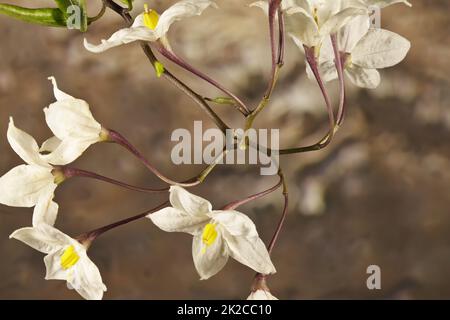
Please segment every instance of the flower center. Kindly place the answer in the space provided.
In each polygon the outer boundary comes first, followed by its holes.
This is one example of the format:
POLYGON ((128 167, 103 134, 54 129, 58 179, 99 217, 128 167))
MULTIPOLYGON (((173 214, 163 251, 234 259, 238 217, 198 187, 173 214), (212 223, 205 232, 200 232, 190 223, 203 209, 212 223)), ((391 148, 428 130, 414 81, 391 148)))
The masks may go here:
POLYGON ((149 9, 147 4, 144 4, 144 14, 143 18, 144 22, 144 25, 150 29, 153 30, 155 29, 157 25, 159 20, 159 16, 157 12, 155 10, 149 9))
POLYGON ((216 239, 218 235, 218 233, 216 229, 216 225, 217 224, 209 223, 203 228, 202 240, 205 245, 205 247, 208 247, 212 245, 216 239))
POLYGON ((60 259, 60 263, 62 268, 66 270, 75 265, 78 261, 80 257, 79 256, 75 250, 74 246, 72 245, 68 247, 67 247, 60 259))

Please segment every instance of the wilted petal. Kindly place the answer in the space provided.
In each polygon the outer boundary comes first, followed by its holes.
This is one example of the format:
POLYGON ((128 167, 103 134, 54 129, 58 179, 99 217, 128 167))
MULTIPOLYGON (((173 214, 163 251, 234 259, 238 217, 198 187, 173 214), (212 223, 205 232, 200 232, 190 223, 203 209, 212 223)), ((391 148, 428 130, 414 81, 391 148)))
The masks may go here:
POLYGON ((346 73, 354 85, 364 88, 373 89, 377 87, 380 83, 380 76, 379 72, 375 69, 366 69, 355 65, 351 65, 346 68, 346 73))
POLYGON ((36 205, 43 191, 49 186, 54 184, 54 178, 51 173, 51 169, 35 165, 21 165, 12 169, 0 178, 0 203, 10 206, 23 207, 31 207, 36 205))
POLYGON ((239 236, 234 236, 226 232, 223 232, 223 236, 229 250, 229 254, 236 260, 241 263, 262 274, 272 274, 276 272, 275 268, 272 263, 266 247, 259 237, 248 238, 239 236))
POLYGON ((38 145, 36 141, 32 136, 25 132, 15 127, 14 121, 12 117, 10 117, 10 120, 7 133, 7 138, 12 148, 26 163, 31 164, 35 164, 50 167, 46 162, 42 160, 41 156, 39 153, 39 149, 38 145))
POLYGON ((403 60, 408 52, 411 45, 409 41, 396 33, 381 29, 376 29, 374 28, 369 30, 367 34, 358 42, 352 53, 352 61, 354 64, 364 68, 375 69, 390 67, 397 64, 403 60))
POLYGON ((198 216, 203 217, 212 211, 212 206, 210 202, 200 197, 190 193, 182 187, 176 186, 170 186, 170 202, 174 208, 181 210, 192 216, 198 216))
POLYGON ((201 278, 201 280, 205 280, 211 277, 219 272, 225 265, 228 260, 228 252, 227 248, 222 239, 220 233, 215 240, 210 246, 206 246, 203 242, 201 233, 200 235, 195 235, 193 239, 192 253, 195 267, 201 278))
POLYGON ((167 232, 183 232, 188 233, 194 235, 199 234, 204 226, 210 219, 206 216, 196 216, 190 215, 183 211, 172 207, 167 207, 156 212, 148 215, 147 217, 152 220, 153 223, 161 229, 167 232))

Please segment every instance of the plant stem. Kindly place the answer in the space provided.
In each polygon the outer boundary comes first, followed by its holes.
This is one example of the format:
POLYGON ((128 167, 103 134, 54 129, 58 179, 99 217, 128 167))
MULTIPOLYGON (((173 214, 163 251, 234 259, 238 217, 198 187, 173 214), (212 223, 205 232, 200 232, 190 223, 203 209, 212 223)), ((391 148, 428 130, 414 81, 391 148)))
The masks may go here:
POLYGON ((194 67, 178 56, 173 52, 169 50, 164 46, 160 44, 158 47, 158 51, 165 57, 179 66, 197 76, 217 88, 224 93, 230 97, 236 102, 237 106, 237 110, 245 116, 249 114, 250 112, 244 102, 229 90, 213 79, 203 73, 194 67))
POLYGON ((337 121, 336 125, 339 126, 341 125, 344 119, 345 113, 345 81, 343 71, 343 64, 341 54, 338 47, 337 37, 336 34, 330 35, 332 44, 335 57, 335 64, 337 71, 339 83, 340 96, 337 117, 337 121))
MULTIPOLYGON (((165 69, 162 75, 163 77, 188 96, 195 102, 199 105, 202 110, 208 114, 208 115, 218 128, 225 134, 227 128, 229 128, 215 112, 211 108, 204 100, 202 96, 198 94, 188 86, 172 74, 166 69, 165 69)), ((106 6, 121 16, 129 27, 133 21, 132 17, 127 9, 120 6, 111 0, 103 0, 106 6)), ((157 61, 157 60, 150 47, 147 43, 141 42, 140 44, 142 49, 149 60, 153 67, 157 61)))
POLYGON ((274 234, 268 246, 268 250, 269 254, 271 254, 276 243, 278 239, 280 233, 285 221, 287 215, 288 209, 288 191, 287 186, 282 172, 280 168, 280 180, 282 180, 283 185, 283 189, 284 205, 281 217, 278 224, 274 234))
POLYGON ((68 167, 62 167, 61 169, 63 173, 65 178, 78 177, 82 177, 95 179, 101 181, 135 191, 149 193, 160 193, 169 191, 168 187, 160 189, 144 188, 132 185, 104 176, 88 171, 76 168, 68 167))
POLYGON ((258 193, 254 194, 243 199, 232 202, 227 205, 222 209, 225 210, 233 210, 249 202, 253 201, 273 192, 281 186, 284 180, 283 179, 282 174, 281 176, 279 172, 280 178, 276 185, 273 186, 268 189, 258 193))
POLYGON ((78 241, 87 247, 89 247, 94 240, 99 236, 108 231, 120 226, 124 225, 142 218, 163 208, 170 203, 167 201, 152 209, 146 211, 137 215, 121 220, 82 234, 75 238, 78 240, 78 241))

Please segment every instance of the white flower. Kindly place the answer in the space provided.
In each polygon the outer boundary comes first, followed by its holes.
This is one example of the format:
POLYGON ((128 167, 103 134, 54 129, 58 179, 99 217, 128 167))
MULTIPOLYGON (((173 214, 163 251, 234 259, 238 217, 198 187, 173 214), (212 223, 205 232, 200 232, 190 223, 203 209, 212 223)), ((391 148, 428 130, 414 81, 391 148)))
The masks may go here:
POLYGON ((72 162, 76 159, 91 145, 104 140, 102 136, 102 126, 94 119, 86 101, 72 97, 58 89, 56 81, 53 76, 48 79, 52 81, 56 102, 52 103, 49 107, 44 109, 45 116, 47 124, 55 136, 44 142, 40 149, 41 152, 51 152, 42 157, 48 162, 55 165, 64 165, 72 162))
POLYGON ((248 297, 247 300, 278 300, 278 298, 277 298, 270 293, 271 292, 266 290, 260 289, 257 290, 252 292, 251 293, 248 297))
MULTIPOLYGON (((383 29, 369 28, 370 22, 368 16, 361 16, 354 19, 346 26, 341 31, 338 36, 339 50, 344 53, 343 64, 347 75, 354 84, 360 87, 367 88, 376 88, 380 82, 380 73, 376 70, 393 66, 401 62, 405 57, 409 50, 411 45, 408 40, 395 33, 383 29)), ((324 43, 320 53, 319 64, 319 68, 325 81, 329 81, 337 78, 337 74, 334 63, 334 55, 330 40, 324 43)), ((311 79, 313 77, 310 71, 308 73, 311 79)))
MULTIPOLYGON (((311 48, 320 46, 324 38, 331 34, 335 33, 353 18, 359 15, 366 15, 368 10, 359 4, 357 8, 349 4, 345 6, 343 0, 294 0, 281 5, 285 13, 286 30, 297 45, 300 47, 306 46, 311 48)), ((267 12, 267 6, 261 0, 251 5, 260 7, 267 12)))
POLYGON ((13 119, 11 117, 7 133, 8 141, 13 149, 27 164, 20 165, 12 169, 0 178, 0 203, 10 206, 23 207, 34 207, 33 218, 33 225, 37 225, 40 223, 45 223, 53 225, 58 211, 58 206, 53 200, 55 190, 57 186, 55 182, 55 177, 52 172, 54 168, 45 161, 40 154, 38 145, 34 138, 25 132, 15 127, 13 119))
POLYGON ((165 208, 148 216, 158 227, 167 232, 185 232, 194 236, 192 250, 194 263, 201 279, 207 279, 219 272, 225 265, 229 256, 262 274, 270 274, 276 272, 264 243, 259 237, 254 224, 247 216, 234 210, 220 211, 212 210, 211 203, 200 197, 196 196, 177 186, 171 186, 170 191, 170 200, 172 207, 165 208))
POLYGON ((204 10, 210 6, 216 6, 213 0, 183 0, 176 3, 170 7, 159 16, 157 12, 153 10, 147 10, 136 17, 131 27, 122 29, 116 32, 107 40, 102 40, 102 43, 98 45, 89 44, 85 38, 84 44, 86 49, 96 53, 105 51, 111 48, 136 41, 146 41, 153 42, 164 37, 173 23, 180 20, 201 14, 204 10))
POLYGON ((410 1, 402 0, 344 0, 347 4, 356 7, 360 6, 361 7, 367 7, 365 8, 372 7, 376 6, 374 7, 384 8, 391 5, 399 3, 403 3, 408 6, 413 6, 408 2, 410 1))
POLYGON ((43 224, 35 227, 29 227, 18 229, 9 236, 21 241, 33 248, 41 252, 46 254, 44 261, 46 268, 45 280, 66 280, 69 289, 75 289, 83 298, 91 300, 101 300, 106 287, 103 283, 100 273, 96 265, 91 261, 87 255, 86 248, 79 242, 51 226, 43 224))

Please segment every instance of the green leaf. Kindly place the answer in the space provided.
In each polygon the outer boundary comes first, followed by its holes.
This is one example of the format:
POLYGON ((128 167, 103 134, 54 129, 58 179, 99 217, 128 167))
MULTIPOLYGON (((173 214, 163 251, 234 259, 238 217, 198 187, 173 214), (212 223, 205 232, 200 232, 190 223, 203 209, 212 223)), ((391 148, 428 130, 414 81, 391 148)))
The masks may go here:
POLYGON ((68 28, 74 29, 78 29, 82 32, 86 32, 88 27, 88 23, 87 0, 54 0, 57 5, 59 9, 63 14, 66 19, 68 28))
POLYGON ((4 14, 9 16, 26 22, 48 26, 59 27, 66 27, 66 21, 64 16, 60 10, 56 8, 45 8, 33 9, 7 4, 0 4, 0 14, 4 14))
POLYGON ((133 9, 133 0, 120 0, 121 2, 128 6, 128 9, 131 10, 133 9))

